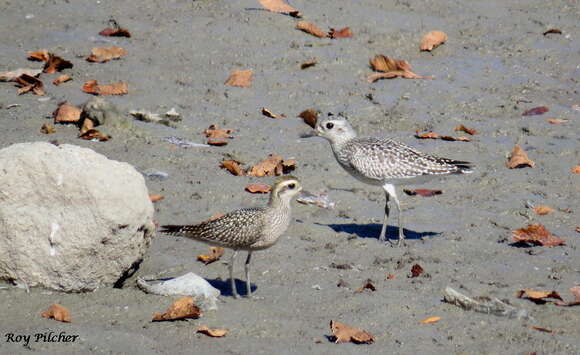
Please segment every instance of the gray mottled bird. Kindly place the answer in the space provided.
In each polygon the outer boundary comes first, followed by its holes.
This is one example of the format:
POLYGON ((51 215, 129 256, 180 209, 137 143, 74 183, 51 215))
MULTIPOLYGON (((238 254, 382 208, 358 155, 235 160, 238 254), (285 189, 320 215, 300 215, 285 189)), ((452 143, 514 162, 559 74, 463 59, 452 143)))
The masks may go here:
POLYGON ((252 252, 269 248, 275 244, 288 227, 291 219, 291 211, 290 202, 302 189, 301 183, 295 176, 285 176, 276 180, 272 187, 269 201, 266 207, 258 208, 247 208, 236 210, 213 219, 194 225, 162 225, 162 233, 189 238, 212 245, 229 248, 234 250, 229 266, 230 282, 232 293, 235 298, 239 298, 234 280, 234 262, 239 250, 246 250, 248 253, 245 264, 245 271, 247 296, 251 298, 250 271, 250 264, 252 252))
POLYGON ((406 145, 388 138, 370 137, 358 137, 356 132, 345 118, 332 116, 318 121, 315 128, 315 135, 325 138, 329 141, 335 157, 341 167, 361 182, 372 185, 382 186, 385 191, 386 199, 384 218, 379 240, 384 242, 389 212, 388 204, 390 197, 394 200, 398 211, 399 245, 405 238, 403 231, 400 203, 396 193, 395 185, 418 184, 439 176, 471 173, 471 163, 467 162, 438 157, 422 153, 406 145))

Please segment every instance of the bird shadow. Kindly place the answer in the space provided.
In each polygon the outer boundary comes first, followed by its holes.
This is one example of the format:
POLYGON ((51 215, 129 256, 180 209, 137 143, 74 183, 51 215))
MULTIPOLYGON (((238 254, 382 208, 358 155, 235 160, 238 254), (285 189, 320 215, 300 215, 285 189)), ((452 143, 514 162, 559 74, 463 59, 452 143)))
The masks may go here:
MULTIPOLYGON (((383 224, 357 224, 353 223, 337 224, 322 224, 318 223, 317 224, 329 227, 338 233, 343 232, 356 235, 360 238, 367 238, 378 239, 383 224)), ((403 228, 405 239, 421 239, 427 237, 442 235, 438 232, 419 232, 403 228)), ((387 226, 386 238, 390 240, 398 240, 398 228, 393 226, 387 226)))
MULTIPOLYGON (((222 296, 233 297, 233 293, 231 288, 229 279, 223 280, 220 278, 216 279, 206 279, 210 285, 219 290, 222 296)), ((244 280, 235 279, 235 285, 239 295, 242 296, 248 296, 248 291, 246 288, 246 284, 244 280)), ((250 287, 252 292, 254 292, 257 290, 257 286, 252 284, 250 287)))

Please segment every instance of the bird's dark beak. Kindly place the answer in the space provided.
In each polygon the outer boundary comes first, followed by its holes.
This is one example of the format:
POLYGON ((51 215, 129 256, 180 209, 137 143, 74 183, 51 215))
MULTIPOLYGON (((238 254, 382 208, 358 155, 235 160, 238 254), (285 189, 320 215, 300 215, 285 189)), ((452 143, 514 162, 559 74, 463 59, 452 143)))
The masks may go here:
POLYGON ((310 131, 305 133, 302 133, 300 136, 300 138, 308 138, 317 137, 318 135, 317 131, 313 130, 310 131))

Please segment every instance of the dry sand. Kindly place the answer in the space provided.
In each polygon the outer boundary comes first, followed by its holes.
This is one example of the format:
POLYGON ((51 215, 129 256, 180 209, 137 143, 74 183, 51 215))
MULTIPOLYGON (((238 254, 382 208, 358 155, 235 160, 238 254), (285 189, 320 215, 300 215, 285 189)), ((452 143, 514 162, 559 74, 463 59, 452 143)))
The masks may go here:
POLYGON ((234 208, 264 204, 267 197, 242 191, 247 182, 272 182, 269 178, 234 177, 217 166, 228 153, 250 165, 272 152, 298 160, 297 174, 309 191, 327 190, 338 206, 333 211, 295 204, 295 222, 274 248, 255 254, 253 264, 256 301, 228 297, 226 262, 204 265, 194 259, 208 248, 199 242, 158 235, 138 272, 141 276, 174 268, 175 275, 192 271, 212 281, 225 292, 218 309, 197 320, 151 323, 152 314, 164 310, 175 298, 143 294, 130 278, 122 289, 105 288, 89 294, 63 294, 40 289, 23 290, 10 287, 0 290, 0 353, 195 354, 387 353, 400 354, 580 354, 580 307, 558 307, 515 298, 516 291, 526 288, 555 290, 570 300, 568 289, 580 283, 579 180, 570 170, 579 163, 579 103, 580 15, 578 1, 500 0, 483 1, 292 1, 293 5, 324 30, 351 26, 353 39, 318 39, 294 29, 297 19, 260 10, 255 0, 33 1, 0 0, 0 72, 37 65, 26 61, 28 51, 45 48, 73 62, 72 81, 55 88, 50 82, 56 75, 43 75, 47 93, 43 99, 29 94, 18 96, 12 83, 0 83, 0 149, 17 142, 58 140, 91 148, 111 158, 128 162, 141 171, 165 171, 169 179, 147 181, 151 193, 160 193, 166 198, 156 204, 156 219, 162 224, 192 223, 234 208), (362 134, 386 134, 429 153, 475 162, 475 174, 432 182, 421 187, 442 189, 444 194, 429 198, 402 196, 408 247, 396 248, 378 242, 384 197, 382 190, 359 184, 338 167, 325 140, 298 138, 309 128, 294 116, 308 107, 326 112, 345 112, 362 134), (124 79, 129 85, 129 95, 110 98, 122 111, 141 109, 162 113, 173 107, 185 117, 177 129, 141 122, 135 124, 147 137, 94 142, 80 140, 74 127, 59 126, 52 136, 38 132, 60 100, 79 105, 90 97, 79 89, 90 78, 106 83, 124 79), (446 285, 470 295, 496 297, 528 310, 534 319, 525 321, 469 312, 441 301, 446 285), (392 79, 367 84, 368 60, 377 53, 409 61, 417 74, 435 76, 435 80, 392 79), (212 123, 235 130, 235 138, 225 147, 174 149, 159 139, 171 135, 203 143, 201 132, 212 123), (567 245, 553 248, 511 246, 511 231, 538 222, 566 241, 567 245), (328 340, 330 319, 370 331, 376 338, 374 345, 335 344, 328 340), (415 139, 413 131, 429 129, 444 135, 462 135, 452 130, 459 123, 478 130, 471 143, 415 139), (93 47, 117 45, 129 50, 126 57, 102 65, 83 61, 93 47), (504 160, 518 142, 536 163, 535 168, 507 169, 504 160), (430 53, 417 50, 422 34, 435 29, 446 31, 450 41, 430 53), (230 70, 251 68, 255 72, 252 88, 234 88, 223 85, 230 70), (73 312, 73 323, 66 324, 40 318, 41 311, 53 303, 63 304, 73 312), (133 38, 105 38, 97 35, 111 17, 132 32, 133 38), (73 342, 34 342, 34 334, 50 332, 80 336, 73 342), (228 336, 217 340, 195 332, 201 325, 230 329, 228 336), (545 216, 536 216, 525 204, 553 206, 557 211, 545 216), (551 109, 545 115, 522 117, 524 110, 545 105, 551 109), (376 292, 352 293, 369 277, 377 287, 376 292), (8 334, 33 336, 28 345, 8 342, 8 334), (408 278, 410 267, 417 262, 426 270, 424 277, 408 278), (279 121, 260 115, 262 106, 287 116, 279 121), (302 71, 299 64, 316 57, 318 65, 302 71), (418 324, 430 315, 443 318, 435 324, 418 324), (569 121, 554 126, 544 121, 551 116, 569 121), (560 28, 564 34, 541 34, 551 28, 560 28), (531 326, 553 329, 557 334, 536 331, 531 326), (342 278, 351 288, 336 286, 342 278))

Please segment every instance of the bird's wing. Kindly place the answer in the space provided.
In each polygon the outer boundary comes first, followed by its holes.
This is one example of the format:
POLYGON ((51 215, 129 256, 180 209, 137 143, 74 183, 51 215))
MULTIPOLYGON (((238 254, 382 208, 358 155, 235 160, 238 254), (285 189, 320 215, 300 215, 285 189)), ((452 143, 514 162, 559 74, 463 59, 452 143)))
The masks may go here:
POLYGON ((351 167, 360 174, 370 179, 378 180, 401 179, 417 177, 423 175, 442 175, 458 172, 459 168, 455 163, 469 163, 463 162, 459 162, 422 153, 402 143, 386 138, 382 138, 366 137, 366 138, 355 139, 349 143, 351 167))
POLYGON ((223 215, 217 218, 202 222, 195 225, 169 225, 163 226, 161 232, 172 235, 181 236, 215 245, 233 248, 243 248, 251 245, 257 241, 261 236, 264 226, 264 208, 246 208, 237 210, 223 215))

